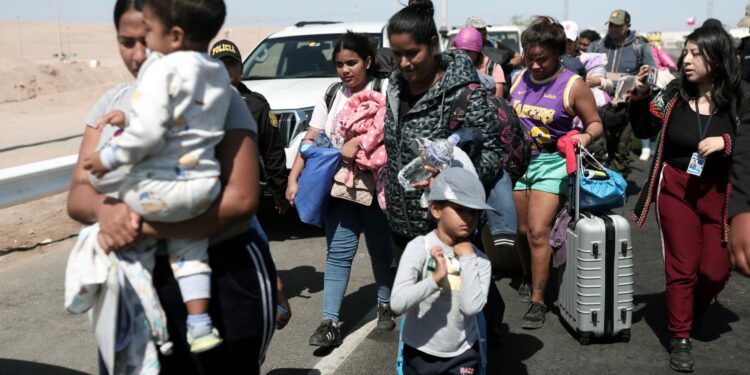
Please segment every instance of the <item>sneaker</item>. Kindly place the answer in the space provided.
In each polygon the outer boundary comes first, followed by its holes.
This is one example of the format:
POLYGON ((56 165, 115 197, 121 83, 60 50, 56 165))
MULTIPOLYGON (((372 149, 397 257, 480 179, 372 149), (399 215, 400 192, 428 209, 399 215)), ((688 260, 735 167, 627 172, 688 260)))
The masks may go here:
POLYGON ((540 328, 544 325, 545 319, 546 307, 544 304, 532 301, 529 305, 529 307, 522 320, 521 327, 524 329, 536 329, 540 328))
POLYGON ((189 331, 187 334, 187 340, 190 345, 190 349, 192 353, 200 353, 214 348, 221 344, 223 341, 220 337, 217 329, 213 328, 210 332, 204 335, 194 338, 191 335, 189 331))
POLYGON ((520 297, 520 301, 523 303, 528 303, 531 301, 531 297, 532 291, 531 284, 527 282, 522 282, 518 289, 518 293, 520 297))
POLYGON ((649 148, 643 148, 641 151, 641 153, 639 159, 642 161, 647 161, 650 157, 651 153, 651 149, 649 148))
POLYGON ((324 347, 338 347, 342 343, 342 339, 338 322, 334 322, 327 319, 322 321, 320 325, 309 339, 309 345, 324 347))
POLYGON ((687 338, 673 338, 671 341, 670 366, 673 370, 680 372, 693 372, 695 368, 694 360, 691 354, 692 345, 691 344, 691 340, 687 338))
POLYGON ((396 325, 395 320, 395 315, 392 311, 389 303, 385 303, 379 302, 377 308, 377 328, 382 331, 389 331, 394 329, 396 325))

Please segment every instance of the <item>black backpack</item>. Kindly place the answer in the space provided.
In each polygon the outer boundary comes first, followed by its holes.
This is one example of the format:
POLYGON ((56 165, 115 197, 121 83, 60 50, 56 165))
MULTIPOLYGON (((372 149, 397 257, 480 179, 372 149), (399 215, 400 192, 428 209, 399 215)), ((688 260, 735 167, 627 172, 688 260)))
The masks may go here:
POLYGON ((515 54, 515 51, 511 49, 504 49, 485 46, 482 50, 482 54, 488 57, 489 61, 486 70, 485 74, 492 76, 492 73, 497 65, 501 66, 505 70, 511 60, 515 54))
MULTIPOLYGON (((504 145, 507 152, 501 156, 501 167, 510 174, 512 181, 516 181, 525 174, 531 159, 531 147, 532 139, 529 131, 520 121, 516 112, 506 99, 497 97, 492 93, 488 93, 487 98, 489 104, 497 110, 497 114, 501 124, 500 129, 499 142, 504 145)), ((480 85, 472 83, 466 86, 453 103, 449 123, 451 131, 457 131, 464 122, 469 98, 480 85)))
POLYGON ((375 54, 374 62, 375 66, 375 77, 380 78, 388 78, 391 74, 395 67, 393 63, 393 54, 391 49, 387 47, 382 47, 377 50, 375 54))

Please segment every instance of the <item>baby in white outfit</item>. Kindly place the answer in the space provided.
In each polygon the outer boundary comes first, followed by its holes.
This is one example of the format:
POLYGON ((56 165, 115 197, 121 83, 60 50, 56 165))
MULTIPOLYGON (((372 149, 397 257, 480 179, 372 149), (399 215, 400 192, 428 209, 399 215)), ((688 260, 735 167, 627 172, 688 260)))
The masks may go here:
MULTIPOLYGON (((180 222, 197 217, 208 209, 220 193, 220 166, 215 157, 215 148, 222 138, 232 90, 227 72, 222 63, 204 52, 223 23, 225 13, 223 1, 217 0, 210 10, 196 8, 195 4, 185 9, 196 11, 215 27, 190 32, 189 25, 167 18, 181 12, 165 12, 155 3, 144 1, 143 10, 147 44, 154 50, 140 69, 128 112, 113 111, 99 121, 121 126, 123 130, 97 152, 85 158, 83 166, 93 174, 92 184, 97 190, 114 186, 115 191, 99 191, 112 194, 127 204, 129 208, 147 220, 158 222, 180 222), (100 184, 98 178, 121 167, 129 169, 117 183, 100 184)), ((208 238, 194 240, 171 239, 166 242, 172 268, 188 311, 188 338, 193 352, 205 351, 220 344, 221 340, 207 313, 210 296, 210 268, 208 264, 208 238)))

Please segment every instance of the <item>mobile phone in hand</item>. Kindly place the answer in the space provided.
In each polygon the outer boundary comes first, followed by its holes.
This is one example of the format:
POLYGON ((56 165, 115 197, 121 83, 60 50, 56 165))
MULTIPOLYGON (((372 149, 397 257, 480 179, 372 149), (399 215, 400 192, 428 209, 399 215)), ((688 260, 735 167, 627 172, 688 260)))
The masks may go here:
POLYGON ((657 80, 657 71, 655 68, 649 67, 648 70, 648 74, 646 78, 646 84, 652 87, 656 86, 657 80))

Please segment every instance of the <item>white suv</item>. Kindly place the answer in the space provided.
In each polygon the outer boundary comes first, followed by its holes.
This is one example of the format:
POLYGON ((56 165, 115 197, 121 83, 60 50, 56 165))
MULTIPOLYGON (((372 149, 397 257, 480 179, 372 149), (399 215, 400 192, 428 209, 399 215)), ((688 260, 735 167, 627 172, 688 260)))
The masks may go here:
POLYGON ((387 47, 388 42, 384 23, 301 22, 268 36, 248 55, 243 64, 243 83, 249 88, 265 96, 279 120, 279 129, 284 138, 287 164, 287 168, 291 168, 300 142, 306 132, 313 109, 319 97, 330 84, 339 80, 333 61, 332 52, 341 35, 348 30, 369 34, 376 48, 387 47))

